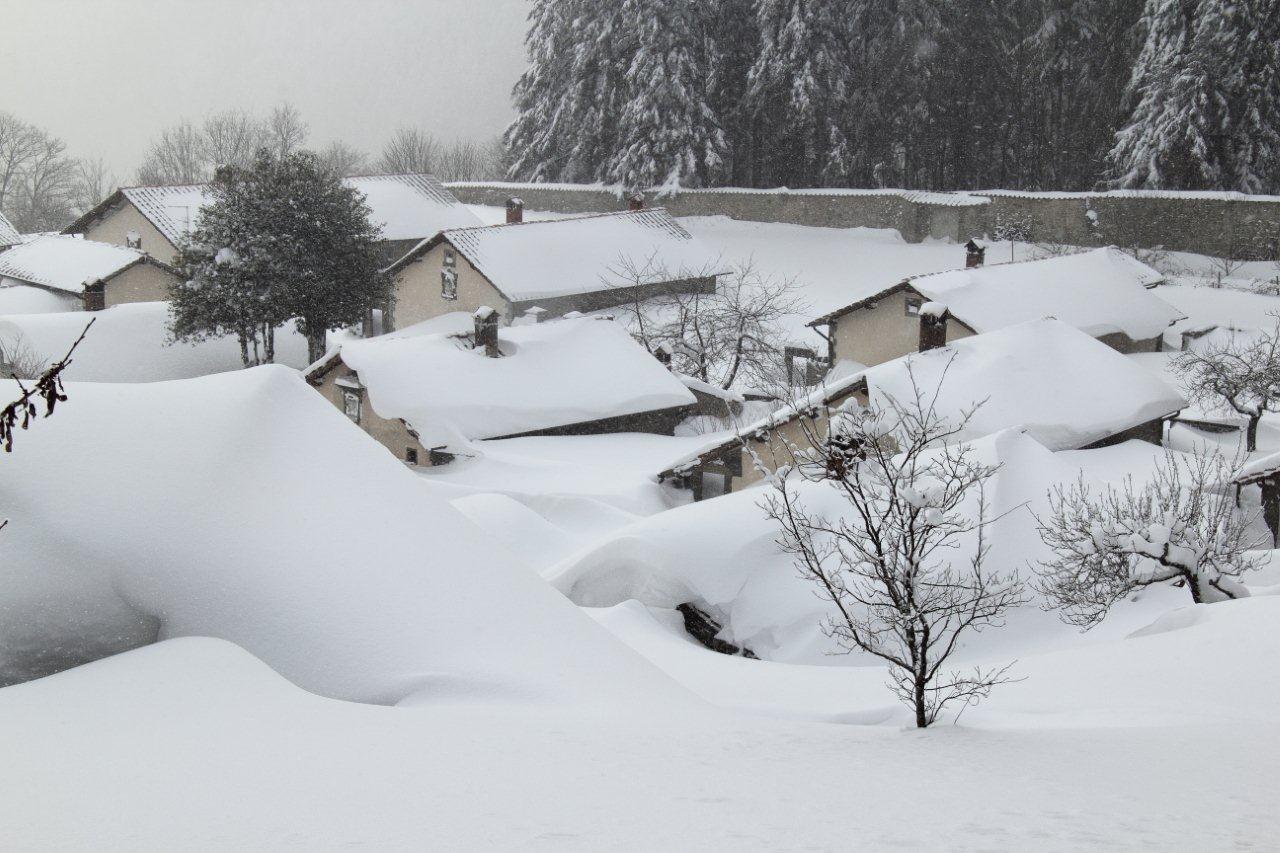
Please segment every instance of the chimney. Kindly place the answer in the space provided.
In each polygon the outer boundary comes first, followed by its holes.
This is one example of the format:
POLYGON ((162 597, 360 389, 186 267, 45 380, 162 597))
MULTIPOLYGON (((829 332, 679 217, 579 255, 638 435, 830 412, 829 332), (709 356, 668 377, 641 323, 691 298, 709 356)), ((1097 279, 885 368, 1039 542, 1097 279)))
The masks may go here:
POLYGON ((515 224, 523 222, 524 204, 523 200, 517 197, 511 197, 506 204, 506 224, 515 224))
POLYGON ((948 308, 944 305, 936 302, 926 302, 921 307, 919 313, 920 325, 919 344, 918 349, 920 353, 946 346, 947 322, 950 316, 948 308))
POLYGON ((497 311, 487 306, 482 306, 474 313, 474 348, 478 349, 484 347, 486 357, 496 358, 500 356, 498 345, 498 331, 499 315, 497 311))
POLYGON ((653 352, 653 354, 658 361, 670 370, 672 366, 673 356, 674 351, 672 345, 668 342, 664 341, 657 346, 653 352))
POLYGON ((633 212, 643 210, 645 207, 645 197, 643 193, 638 191, 629 196, 628 201, 628 210, 633 212))
POLYGON ((971 239, 965 244, 966 254, 966 268, 974 268, 983 266, 985 257, 985 247, 978 244, 975 240, 971 239))
POLYGON ((547 312, 547 310, 535 305, 525 310, 522 314, 522 319, 525 325, 537 324, 547 312))
POLYGON ((92 282, 86 282, 83 288, 82 295, 83 311, 100 311, 105 309, 105 283, 101 280, 97 280, 92 282))

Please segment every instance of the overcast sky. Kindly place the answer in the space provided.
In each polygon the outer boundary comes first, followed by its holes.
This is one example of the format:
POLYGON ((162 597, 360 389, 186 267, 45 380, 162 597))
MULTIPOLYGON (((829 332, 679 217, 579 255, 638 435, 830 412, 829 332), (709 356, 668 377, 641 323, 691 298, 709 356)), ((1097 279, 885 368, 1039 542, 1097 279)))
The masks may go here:
POLYGON ((373 153, 398 124, 422 125, 442 137, 488 138, 501 132, 511 117, 509 90, 525 66, 523 39, 528 0, 0 0, 0 108, 63 137, 75 156, 102 156, 123 180, 131 179, 153 135, 184 117, 199 119, 210 113, 237 106, 261 114, 283 100, 295 104, 311 126, 311 143, 318 148, 337 137, 373 153))

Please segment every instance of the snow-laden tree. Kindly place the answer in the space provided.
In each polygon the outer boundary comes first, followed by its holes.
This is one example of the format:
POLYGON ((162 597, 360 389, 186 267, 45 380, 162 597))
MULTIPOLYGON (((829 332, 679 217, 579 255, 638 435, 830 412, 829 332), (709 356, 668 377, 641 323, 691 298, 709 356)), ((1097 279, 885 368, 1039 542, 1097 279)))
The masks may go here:
POLYGON ((1172 361, 1173 368, 1181 377, 1188 394, 1194 402, 1211 407, 1225 406, 1246 418, 1246 452, 1254 452, 1257 447, 1257 433, 1261 418, 1265 412, 1280 410, 1280 320, 1272 330, 1255 333, 1240 331, 1231 332, 1222 340, 1212 339, 1208 342, 1180 352, 1172 361))
POLYGON ((171 332, 179 340, 198 340, 213 336, 236 335, 245 366, 274 359, 274 329, 292 318, 307 338, 311 359, 323 356, 326 331, 360 323, 371 309, 385 304, 390 297, 390 283, 380 270, 377 228, 368 221, 369 210, 362 196, 323 166, 312 152, 296 152, 281 158, 262 148, 249 168, 226 167, 219 170, 209 189, 211 198, 190 237, 181 244, 176 264, 181 279, 171 287, 171 332))
POLYGON ((536 0, 530 15, 530 28, 525 41, 531 66, 516 84, 513 94, 517 116, 503 136, 512 156, 511 177, 522 180, 593 183, 604 179, 604 165, 618 150, 618 124, 627 95, 622 80, 634 51, 635 34, 620 26, 619 4, 576 0, 536 0))
POLYGON ((749 73, 747 96, 759 126, 758 146, 763 181, 798 186, 841 185, 852 166, 852 155, 846 133, 852 79, 848 9, 844 0, 758 0, 757 16, 761 37, 760 53, 749 73))
POLYGON ((754 186, 755 149, 753 112, 745 98, 748 74, 755 60, 759 43, 759 31, 754 9, 755 0, 720 0, 703 6, 706 17, 703 29, 707 65, 706 80, 707 103, 713 115, 718 118, 726 136, 728 156, 721 181, 734 186, 754 186))
POLYGON ((823 627, 846 650, 864 652, 887 662, 894 695, 913 709, 917 727, 927 727, 951 703, 968 704, 982 699, 1007 678, 1008 666, 957 671, 949 663, 967 633, 1001 625, 1008 610, 1024 602, 1024 588, 1016 572, 1003 572, 988 565, 990 513, 985 490, 998 469, 979 460, 970 446, 957 441, 973 411, 951 422, 935 410, 937 390, 919 387, 912 373, 912 398, 864 409, 849 401, 834 411, 815 411, 800 419, 805 439, 790 443, 779 433, 782 460, 755 460, 773 486, 764 501, 768 514, 781 525, 780 547, 794 556, 801 575, 814 583, 817 595, 833 604, 834 614, 823 627))
POLYGON ((775 389, 783 387, 787 378, 783 352, 788 340, 784 320, 807 312, 796 281, 763 274, 750 261, 735 265, 719 279, 713 293, 671 292, 645 298, 652 283, 706 277, 719 269, 671 271, 653 256, 640 262, 626 257, 616 264, 613 274, 636 292, 638 298, 625 308, 633 336, 652 353, 669 355, 672 370, 721 388, 775 389))
POLYGON ((1280 189, 1280 6, 1273 0, 1148 0, 1144 17, 1146 40, 1133 71, 1127 94, 1133 110, 1125 126, 1118 132, 1110 160, 1118 186, 1178 189, 1226 189, 1254 193, 1280 189))
POLYGON ((684 0, 622 0, 619 5, 619 28, 634 36, 634 50, 619 83, 626 94, 617 129, 616 152, 605 165, 605 181, 634 191, 659 186, 670 188, 702 186, 723 173, 728 144, 718 118, 707 101, 708 70, 702 13, 705 4, 692 4, 684 0))
POLYGON ((1050 607, 1058 610, 1065 622, 1087 629, 1099 623, 1113 605, 1140 588, 1175 582, 1185 585, 1194 603, 1212 602, 1247 596, 1247 591, 1236 579, 1258 563, 1251 550, 1265 546, 1236 505, 1233 485, 1235 465, 1218 451, 1206 450, 1188 456, 1169 450, 1148 482, 1136 483, 1131 475, 1121 487, 1109 486, 1095 491, 1083 480, 1050 491, 1048 514, 1039 520, 1040 535, 1054 555, 1040 564, 1039 588, 1050 607))

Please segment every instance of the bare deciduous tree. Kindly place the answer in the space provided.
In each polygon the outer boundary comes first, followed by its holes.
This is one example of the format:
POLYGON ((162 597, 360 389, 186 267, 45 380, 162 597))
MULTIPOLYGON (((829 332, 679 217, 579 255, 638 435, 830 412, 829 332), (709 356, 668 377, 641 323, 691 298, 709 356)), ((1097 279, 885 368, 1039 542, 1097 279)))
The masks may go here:
POLYGON ((417 128, 405 126, 396 129, 393 135, 384 147, 377 165, 379 171, 391 174, 426 173, 434 173, 439 166, 440 144, 432 135, 417 128))
POLYGON ((72 202, 77 215, 87 212, 110 195, 118 184, 118 180, 101 158, 81 158, 76 164, 72 194, 72 202))
POLYGON ((306 143, 309 131, 307 123, 302 119, 301 114, 294 106, 288 103, 283 103, 273 109, 263 125, 263 143, 278 160, 298 150, 306 143))
POLYGON ((30 232, 60 229, 72 218, 75 164, 66 154, 66 145, 62 140, 7 113, 0 113, 0 209, 21 232, 30 232))
POLYGON ((802 576, 814 582, 819 596, 835 607, 824 629, 847 651, 859 650, 889 663, 890 687, 898 698, 913 709, 917 727, 928 727, 950 703, 966 705, 985 699, 995 686, 1007 682, 1010 665, 961 672, 948 666, 965 634, 1001 624, 1008 610, 1024 602, 1024 587, 1016 573, 1003 574, 989 569, 987 529, 996 519, 990 517, 984 489, 998 469, 976 459, 970 446, 955 441, 973 414, 972 409, 952 424, 936 412, 937 393, 920 388, 912 372, 913 398, 866 410, 849 402, 836 411, 812 412, 801 418, 805 441, 781 443, 788 463, 772 470, 762 458, 755 461, 774 486, 764 503, 769 515, 781 525, 780 547, 794 555, 802 576), (820 498, 821 510, 806 506, 806 498, 820 498))
POLYGON ((624 309, 632 313, 632 334, 652 352, 670 351, 674 370, 727 390, 739 384, 756 388, 775 388, 787 385, 783 351, 787 342, 783 319, 806 312, 797 281, 762 274, 749 259, 720 276, 714 293, 665 292, 653 296, 647 286, 658 282, 709 278, 721 269, 671 270, 653 256, 641 261, 623 257, 610 272, 613 278, 634 289, 635 299, 624 309))
POLYGON ((211 174, 211 170, 220 166, 247 166, 251 161, 257 149, 265 143, 264 124, 242 110, 229 110, 210 116, 202 125, 202 155, 205 161, 205 171, 211 174))
POLYGON ((340 177, 348 177, 361 174, 367 171, 368 157, 365 153, 339 140, 331 143, 318 153, 321 162, 328 171, 340 177))
POLYGON ((1197 348, 1182 351, 1172 360, 1172 366, 1180 374, 1193 401, 1214 406, 1225 405, 1246 418, 1246 451, 1256 451, 1258 426, 1264 412, 1275 409, 1280 400, 1280 321, 1275 328, 1257 335, 1233 333, 1224 342, 1209 342, 1197 348))
POLYGON ((19 333, 8 339, 0 338, 0 376, 22 380, 30 380, 38 378, 48 366, 48 359, 37 352, 22 334, 19 333))
POLYGON ((146 185, 190 184, 201 183, 207 180, 210 174, 210 167, 206 155, 207 147, 199 129, 189 121, 184 120, 178 124, 162 131, 160 136, 151 145, 137 176, 139 183, 146 185))
POLYGON ((1248 595, 1235 579, 1257 564, 1249 549, 1264 547, 1236 506, 1231 482, 1235 466, 1217 451, 1203 451, 1186 458, 1168 450, 1149 482, 1138 484, 1130 476, 1121 487, 1109 486, 1095 493, 1083 480, 1050 491, 1048 516, 1039 520, 1040 535, 1054 556, 1041 564, 1037 586, 1046 598, 1047 606, 1058 610, 1065 622, 1087 629, 1099 623, 1114 604, 1142 587, 1173 582, 1185 584, 1194 603, 1211 602, 1248 595))

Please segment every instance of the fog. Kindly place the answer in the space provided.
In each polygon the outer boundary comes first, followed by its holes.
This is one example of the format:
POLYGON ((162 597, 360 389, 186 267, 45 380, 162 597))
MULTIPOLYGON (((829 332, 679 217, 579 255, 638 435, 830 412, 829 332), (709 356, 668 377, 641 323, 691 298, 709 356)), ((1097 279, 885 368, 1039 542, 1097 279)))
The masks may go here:
POLYGON ((429 128, 437 137, 486 139, 500 133, 511 117, 510 88, 526 64, 522 44, 528 0, 76 0, 0 0, 0 108, 65 139, 74 157, 102 157, 121 178, 132 176, 154 134, 184 117, 195 119, 231 107, 261 114, 284 100, 297 106, 310 126, 313 147, 338 139, 375 154, 394 127, 406 123, 429 128))

